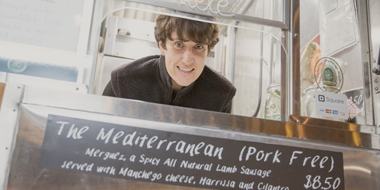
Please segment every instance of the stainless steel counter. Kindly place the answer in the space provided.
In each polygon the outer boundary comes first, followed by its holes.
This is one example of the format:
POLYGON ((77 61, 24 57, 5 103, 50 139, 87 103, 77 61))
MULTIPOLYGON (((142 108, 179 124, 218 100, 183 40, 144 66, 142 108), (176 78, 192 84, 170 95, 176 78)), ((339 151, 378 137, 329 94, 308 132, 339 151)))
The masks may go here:
MULTIPOLYGON (((5 101, 16 102, 11 105, 18 105, 18 117, 17 122, 9 122, 9 128, 16 127, 15 138, 12 144, 13 157, 9 158, 10 168, 7 183, 7 189, 120 189, 194 189, 170 185, 160 184, 114 178, 90 174, 55 170, 37 167, 39 160, 48 114, 52 114, 116 124, 127 124, 136 127, 218 138, 306 148, 318 150, 327 150, 343 153, 345 185, 345 189, 379 189, 379 139, 378 135, 331 127, 272 121, 212 112, 170 106, 129 100, 60 91, 42 91, 36 88, 24 87, 17 93, 23 96, 20 101, 9 98, 5 101), (11 123, 17 123, 14 127, 11 123)), ((8 97, 8 93, 16 93, 6 90, 4 97, 8 97)), ((12 83, 6 86, 14 86, 12 83)))

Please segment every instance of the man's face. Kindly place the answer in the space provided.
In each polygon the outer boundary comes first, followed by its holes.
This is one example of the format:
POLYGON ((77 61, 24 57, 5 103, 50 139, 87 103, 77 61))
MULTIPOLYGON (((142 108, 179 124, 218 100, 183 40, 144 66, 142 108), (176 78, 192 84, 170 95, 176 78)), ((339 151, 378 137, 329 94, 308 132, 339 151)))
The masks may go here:
POLYGON ((166 41, 166 49, 163 48, 161 43, 161 41, 159 45, 161 53, 165 58, 165 63, 167 71, 172 79, 172 85, 174 90, 179 90, 178 87, 182 87, 187 86, 194 82, 201 74, 203 70, 208 52, 208 46, 204 44, 199 44, 192 41, 188 41, 186 42, 179 40, 175 30, 172 34, 171 33, 173 41, 168 39, 166 41))

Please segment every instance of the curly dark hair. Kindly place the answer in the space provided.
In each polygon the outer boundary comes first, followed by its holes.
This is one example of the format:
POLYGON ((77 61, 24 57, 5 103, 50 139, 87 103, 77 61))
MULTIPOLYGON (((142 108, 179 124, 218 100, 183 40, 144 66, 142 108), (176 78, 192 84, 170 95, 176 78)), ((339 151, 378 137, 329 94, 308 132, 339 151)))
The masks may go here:
POLYGON ((161 42, 164 49, 166 49, 166 39, 173 40, 171 35, 173 31, 176 31, 178 36, 179 40, 184 41, 192 41, 197 43, 204 44, 208 45, 208 54, 212 48, 218 43, 219 39, 218 35, 219 31, 218 25, 216 24, 186 19, 172 16, 164 15, 157 15, 156 20, 156 25, 154 29, 155 36, 157 43, 161 42))

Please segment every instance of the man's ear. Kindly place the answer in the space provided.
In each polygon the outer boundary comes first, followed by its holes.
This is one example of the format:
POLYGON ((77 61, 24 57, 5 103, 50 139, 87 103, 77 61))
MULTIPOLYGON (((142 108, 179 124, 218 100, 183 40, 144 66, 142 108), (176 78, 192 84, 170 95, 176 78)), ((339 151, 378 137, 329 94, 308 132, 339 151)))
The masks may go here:
POLYGON ((165 56, 165 50, 162 46, 162 42, 160 40, 159 44, 159 48, 161 53, 161 55, 165 56))

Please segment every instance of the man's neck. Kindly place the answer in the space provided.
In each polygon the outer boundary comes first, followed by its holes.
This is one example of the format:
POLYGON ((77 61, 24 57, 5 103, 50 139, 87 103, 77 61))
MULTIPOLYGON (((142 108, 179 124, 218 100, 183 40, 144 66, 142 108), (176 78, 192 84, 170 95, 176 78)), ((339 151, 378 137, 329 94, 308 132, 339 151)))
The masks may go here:
POLYGON ((182 88, 183 87, 178 84, 172 79, 172 88, 173 92, 177 93, 179 91, 182 89, 182 88))

